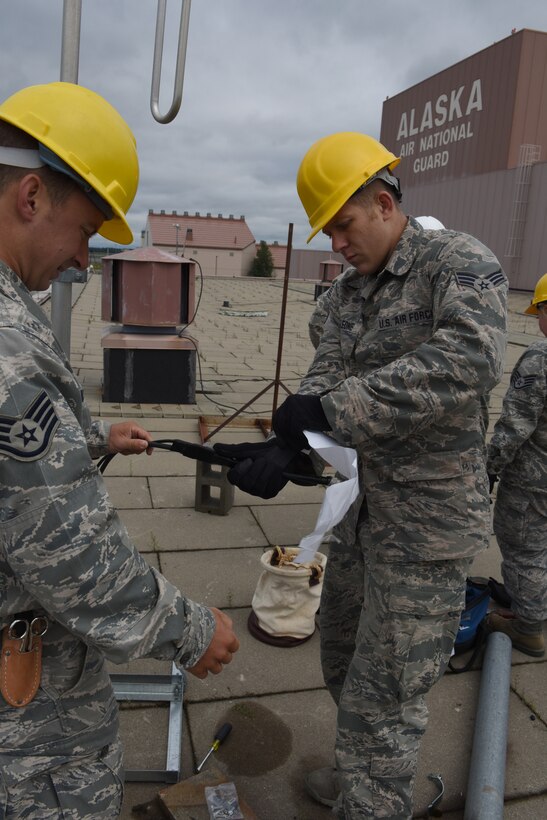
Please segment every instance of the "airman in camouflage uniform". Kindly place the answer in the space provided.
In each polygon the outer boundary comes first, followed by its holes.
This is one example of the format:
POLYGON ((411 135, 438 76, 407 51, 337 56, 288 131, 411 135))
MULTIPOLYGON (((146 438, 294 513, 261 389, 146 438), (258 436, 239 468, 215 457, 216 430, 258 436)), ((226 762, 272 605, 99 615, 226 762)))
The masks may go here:
MULTIPOLYGON (((228 616, 191 601, 139 555, 111 503, 103 481, 92 459, 109 452, 138 453, 146 451, 151 435, 131 421, 118 424, 92 423, 79 385, 45 315, 32 299, 30 290, 44 290, 62 269, 88 265, 88 239, 98 230, 111 239, 110 230, 125 230, 125 215, 133 195, 115 215, 98 195, 121 189, 99 182, 105 169, 97 168, 92 192, 73 177, 40 161, 36 141, 15 127, 17 106, 0 105, 0 591, 0 628, 8 627, 15 620, 46 616, 50 625, 43 638, 42 675, 36 695, 26 706, 14 707, 0 694, 0 817, 87 820, 111 820, 119 814, 122 797, 122 764, 116 701, 104 660, 122 663, 143 656, 173 661, 202 678, 220 671, 238 647, 228 616)), ((99 150, 112 151, 120 174, 132 146, 129 129, 101 97, 79 87, 56 83, 31 88, 21 107, 28 123, 49 120, 51 135, 74 139, 73 151, 85 155, 85 143, 78 144, 78 108, 83 107, 82 132, 105 119, 99 150), (60 129, 52 101, 72 114, 71 124, 60 129)))
POLYGON ((337 284, 319 349, 298 393, 322 396, 321 403, 333 434, 340 443, 357 448, 360 456, 361 506, 353 512, 358 538, 345 543, 339 538, 329 553, 321 606, 322 660, 325 680, 339 706, 336 757, 344 799, 339 817, 411 817, 411 795, 418 745, 426 724, 425 694, 444 671, 454 642, 463 605, 466 574, 472 557, 488 544, 489 510, 480 396, 501 379, 505 334, 506 280, 495 257, 475 239, 454 232, 430 233, 411 218, 385 267, 374 276, 363 276, 356 270, 337 284), (345 603, 360 601, 363 609, 345 603))
MULTIPOLYGON (((487 628, 508 633, 516 649, 540 658, 545 652, 543 622, 547 617, 547 339, 535 341, 523 354, 513 370, 500 417, 496 423, 488 450, 488 470, 493 485, 498 475, 500 479, 494 510, 494 530, 503 557, 502 572, 505 585, 512 601, 513 619, 494 612, 487 619, 487 628)), ((542 332, 547 336, 547 303, 538 302, 536 307, 542 332)))
MULTIPOLYGON (((466 576, 473 557, 488 544, 490 517, 485 441, 480 399, 501 379, 506 341, 507 280, 496 257, 475 238, 455 232, 425 230, 399 208, 400 184, 392 172, 400 160, 370 136, 346 132, 320 139, 307 153, 299 169, 297 187, 314 235, 322 229, 351 267, 330 291, 329 314, 312 364, 297 393, 287 398, 272 417, 273 430, 284 445, 298 451, 308 444, 302 430, 329 431, 338 443, 355 448, 359 454, 361 494, 330 547, 320 608, 322 665, 326 683, 338 705, 336 771, 318 770, 306 778, 310 794, 333 808, 338 818, 410 818, 419 744, 428 720, 424 697, 445 670, 452 651, 464 602, 466 576)), ((239 468, 259 477, 263 468, 255 462, 239 468)))

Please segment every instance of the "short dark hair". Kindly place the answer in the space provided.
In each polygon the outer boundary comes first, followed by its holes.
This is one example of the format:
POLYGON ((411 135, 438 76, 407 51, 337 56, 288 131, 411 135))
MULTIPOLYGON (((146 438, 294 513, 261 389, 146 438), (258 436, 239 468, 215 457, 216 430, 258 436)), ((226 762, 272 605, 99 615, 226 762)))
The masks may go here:
POLYGON ((352 195, 348 201, 362 206, 366 209, 370 208, 376 199, 378 193, 383 190, 389 193, 393 198, 396 207, 399 208, 399 198, 394 187, 390 185, 381 179, 376 179, 367 185, 361 187, 352 195))
MULTIPOLYGON (((43 180, 53 204, 58 205, 65 201, 72 192, 79 190, 76 183, 65 175, 45 166, 34 169, 28 169, 6 165, 0 163, 0 194, 4 192, 10 184, 20 179, 31 171, 43 180)), ((20 129, 7 122, 0 120, 0 146, 27 149, 38 150, 38 141, 20 129)))

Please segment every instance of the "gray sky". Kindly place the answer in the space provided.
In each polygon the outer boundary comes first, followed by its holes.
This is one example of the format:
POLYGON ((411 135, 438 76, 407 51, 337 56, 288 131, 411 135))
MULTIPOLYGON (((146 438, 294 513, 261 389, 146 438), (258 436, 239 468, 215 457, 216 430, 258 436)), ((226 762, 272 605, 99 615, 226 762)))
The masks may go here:
MULTIPOLYGON (((310 228, 296 193, 295 178, 301 158, 315 140, 335 131, 356 130, 379 137, 383 100, 510 35, 512 27, 547 31, 547 0, 368 0, 192 0, 182 109, 170 125, 157 124, 149 109, 156 11, 156 0, 83 0, 78 82, 104 95, 124 116, 136 134, 141 166, 140 188, 128 218, 138 244, 149 208, 244 216, 257 240, 286 242, 289 222, 294 223, 293 247, 303 247, 310 228)), ((58 80, 60 75, 63 0, 0 0, 0 83, 2 100, 25 85, 58 80)), ((171 104, 181 0, 169 0, 160 107, 163 113, 171 104)), ((310 248, 328 248, 325 237, 316 237, 310 248)))

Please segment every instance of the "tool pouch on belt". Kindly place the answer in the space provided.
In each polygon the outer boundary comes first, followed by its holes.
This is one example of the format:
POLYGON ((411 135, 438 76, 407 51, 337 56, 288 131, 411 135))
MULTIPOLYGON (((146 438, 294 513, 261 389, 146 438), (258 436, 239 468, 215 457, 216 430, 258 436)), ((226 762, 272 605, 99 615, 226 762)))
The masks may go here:
POLYGON ((276 547, 265 552, 261 557, 262 573, 259 579, 252 601, 252 610, 248 620, 248 628, 252 635, 263 642, 278 646, 288 647, 297 645, 309 639, 315 631, 315 616, 319 606, 326 556, 318 552, 311 563, 295 564, 293 560, 299 549, 276 547))
POLYGON ((42 641, 40 636, 34 636, 32 647, 29 651, 21 651, 21 638, 17 637, 13 638, 9 637, 9 625, 2 630, 2 651, 0 663, 0 690, 7 703, 14 707, 22 707, 30 703, 36 694, 40 683, 42 662, 42 641))

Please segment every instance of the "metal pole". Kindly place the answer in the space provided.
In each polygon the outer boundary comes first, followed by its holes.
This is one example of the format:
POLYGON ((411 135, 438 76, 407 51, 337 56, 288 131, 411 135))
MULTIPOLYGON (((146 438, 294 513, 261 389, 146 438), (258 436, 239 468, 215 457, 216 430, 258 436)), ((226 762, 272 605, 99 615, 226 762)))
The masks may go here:
POLYGON ((160 123, 166 124, 172 121, 179 111, 182 99, 186 55, 190 12, 191 0, 182 0, 181 12, 173 97, 171 105, 166 114, 162 115, 159 109, 159 99, 166 13, 166 0, 158 0, 155 40, 153 63, 150 105, 153 116, 160 123))
POLYGON ((276 410, 277 406, 280 378, 282 352, 283 346, 286 309, 291 256, 292 245, 293 223, 289 223, 287 246, 285 271, 280 322, 276 368, 274 384, 274 392, 272 410, 272 417, 276 410))
POLYGON ((465 808, 464 820, 503 820, 504 806, 504 791, 511 662, 511 639, 501 632, 493 632, 488 637, 483 665, 475 725, 465 808))
MULTIPOLYGON (((81 22, 81 0, 64 0, 60 80, 74 83, 78 83, 79 50, 81 22)), ((58 281, 52 283, 51 312, 51 322, 55 334, 68 359, 70 359, 71 329, 72 285, 71 281, 58 281)))

